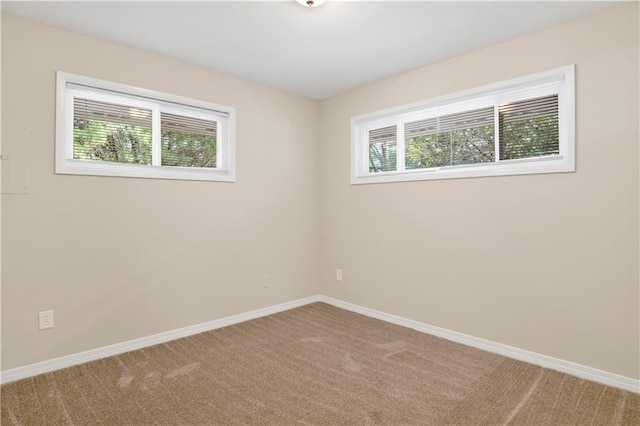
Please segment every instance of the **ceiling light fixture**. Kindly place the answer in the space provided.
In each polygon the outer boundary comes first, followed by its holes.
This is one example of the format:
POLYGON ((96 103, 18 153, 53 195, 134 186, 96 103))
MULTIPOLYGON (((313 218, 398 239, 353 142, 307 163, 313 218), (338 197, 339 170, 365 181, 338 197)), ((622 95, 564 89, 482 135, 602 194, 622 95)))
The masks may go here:
POLYGON ((323 4, 326 0, 296 0, 296 2, 303 6, 312 8, 317 7, 318 7, 323 4))

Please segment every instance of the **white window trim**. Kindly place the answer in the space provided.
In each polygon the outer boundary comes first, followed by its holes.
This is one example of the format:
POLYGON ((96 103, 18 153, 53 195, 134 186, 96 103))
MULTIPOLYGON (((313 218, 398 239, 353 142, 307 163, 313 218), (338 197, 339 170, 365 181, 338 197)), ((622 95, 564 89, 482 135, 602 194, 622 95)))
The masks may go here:
POLYGON ((235 108, 155 91, 58 71, 56 93, 56 143, 55 174, 62 174, 108 176, 165 179, 235 182, 235 108), (217 168, 168 167, 157 164, 159 146, 154 146, 154 164, 150 165, 125 164, 73 159, 73 94, 88 94, 93 99, 120 102, 127 97, 127 105, 138 106, 151 109, 154 116, 152 133, 155 139, 159 140, 159 117, 160 111, 179 114, 186 114, 193 117, 213 120, 217 121, 217 168))
MULTIPOLYGON (((430 99, 357 116, 351 119, 351 184, 360 184, 495 176, 571 172, 575 172, 575 65, 571 65, 555 69, 430 99), (558 93, 559 123, 559 138, 560 154, 555 156, 513 160, 504 160, 491 163, 441 167, 404 171, 404 156, 400 156, 404 146, 404 123, 439 115, 489 106, 497 102, 514 101, 545 95, 558 93), (368 140, 369 130, 397 124, 397 171, 369 173, 369 145, 368 140)), ((498 147, 498 139, 494 142, 498 147)))

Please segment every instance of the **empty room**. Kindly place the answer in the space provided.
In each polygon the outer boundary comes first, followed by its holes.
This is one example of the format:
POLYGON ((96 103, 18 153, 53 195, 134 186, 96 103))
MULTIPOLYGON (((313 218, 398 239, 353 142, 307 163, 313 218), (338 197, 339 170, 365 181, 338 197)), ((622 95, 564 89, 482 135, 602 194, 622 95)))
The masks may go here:
POLYGON ((147 1, 1 2, 1 262, 0 409, 2 425, 288 425, 292 424, 345 425, 640 425, 640 9, 636 1, 406 1, 268 0, 264 1, 147 1))

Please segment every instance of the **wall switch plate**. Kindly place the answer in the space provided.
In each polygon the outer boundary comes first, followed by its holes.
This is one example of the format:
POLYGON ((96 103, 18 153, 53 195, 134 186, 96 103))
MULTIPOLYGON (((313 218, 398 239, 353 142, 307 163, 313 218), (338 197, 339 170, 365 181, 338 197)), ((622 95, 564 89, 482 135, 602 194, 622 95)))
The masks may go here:
POLYGON ((343 274, 342 269, 336 269, 336 280, 339 281, 343 281, 343 274))
POLYGON ((49 310, 47 311, 43 311, 39 312, 39 329, 41 330, 51 328, 55 327, 54 326, 54 321, 53 310, 49 310))

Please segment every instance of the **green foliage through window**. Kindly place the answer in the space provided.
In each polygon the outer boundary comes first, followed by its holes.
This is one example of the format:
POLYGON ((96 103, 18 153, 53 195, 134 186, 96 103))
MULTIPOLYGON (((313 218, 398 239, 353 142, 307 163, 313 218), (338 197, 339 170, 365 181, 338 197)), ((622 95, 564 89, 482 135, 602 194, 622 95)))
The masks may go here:
POLYGON ((171 131, 162 131, 161 146, 161 160, 163 166, 198 167, 216 167, 216 136, 207 136, 190 133, 177 132, 171 131))
POLYGON ((405 124, 405 166, 407 170, 492 162, 495 156, 494 142, 493 107, 485 108, 440 116, 405 124))
MULTIPOLYGON (((492 163, 496 162, 496 145, 495 111, 498 110, 499 161, 549 156, 559 154, 559 129, 558 94, 543 97, 501 104, 497 108, 493 106, 433 117, 403 123, 405 148, 404 163, 405 170, 415 170, 441 167, 492 163)), ((369 130, 369 172, 374 172, 397 171, 397 125, 369 130)))
POLYGON ((500 105, 499 110, 500 132, 500 160, 531 158, 559 154, 559 132, 558 95, 543 97, 500 105))
MULTIPOLYGON (((132 164, 153 165, 152 110, 105 102, 87 98, 75 97, 74 102, 73 140, 73 159, 132 164)), ((160 162, 162 166, 213 168, 217 166, 217 121, 183 115, 161 112, 160 162)))
POLYGON ((73 142, 73 158, 77 159, 121 163, 150 165, 152 161, 152 134, 151 109, 138 108, 86 98, 76 97, 74 101, 73 142))
POLYGON ((181 115, 161 112, 161 165, 166 166, 193 167, 202 167, 215 168, 217 163, 217 123, 214 121, 181 115))
POLYGON ((121 163, 151 165, 152 159, 152 144, 151 140, 152 134, 151 127, 146 127, 112 123, 103 121, 79 119, 74 119, 73 134, 73 158, 77 159, 121 163))
POLYGON ((371 172, 378 172, 395 171, 397 166, 397 158, 396 125, 378 129, 370 131, 369 138, 369 158, 370 162, 369 167, 371 172))

